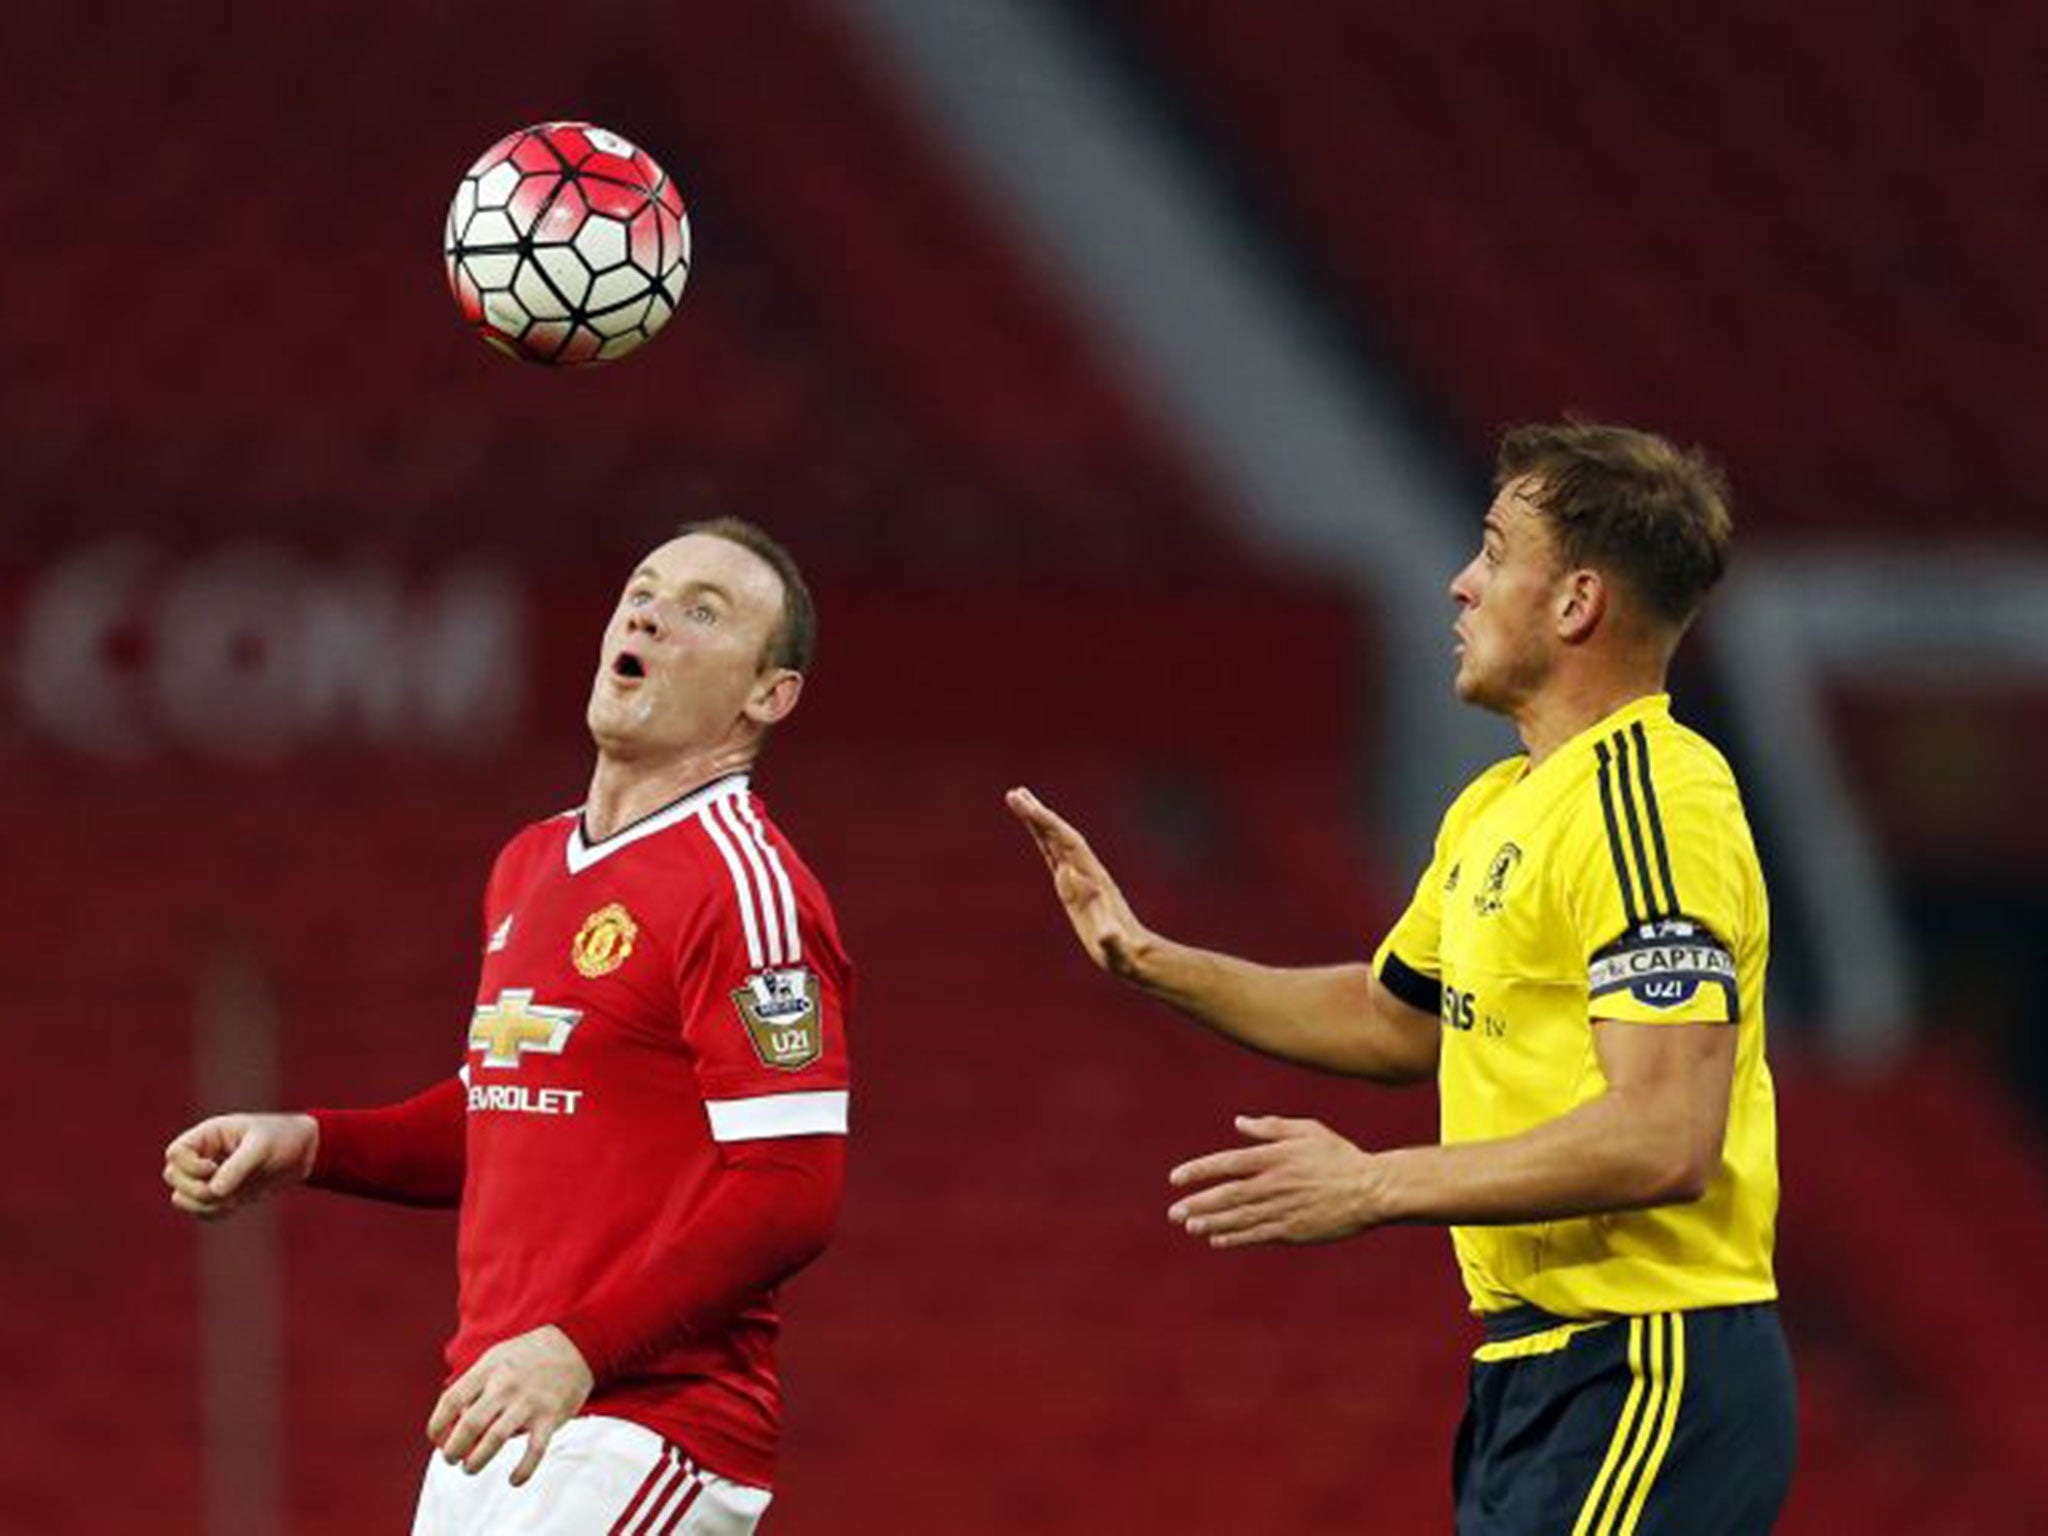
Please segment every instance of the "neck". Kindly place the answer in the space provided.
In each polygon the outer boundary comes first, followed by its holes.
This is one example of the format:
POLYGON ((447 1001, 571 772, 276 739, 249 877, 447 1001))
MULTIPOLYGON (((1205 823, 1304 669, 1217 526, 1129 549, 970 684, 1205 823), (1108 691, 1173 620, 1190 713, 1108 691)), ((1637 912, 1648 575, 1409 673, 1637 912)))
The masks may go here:
POLYGON ((1662 667, 1619 675, 1553 678, 1549 686, 1514 711, 1513 718, 1529 756, 1529 767, 1534 768, 1574 736, 1632 702, 1666 690, 1666 679, 1662 667))
POLYGON ((600 749, 582 815, 585 836, 596 842, 715 780, 750 767, 753 756, 751 749, 729 746, 715 751, 687 753, 652 761, 615 757, 600 749))

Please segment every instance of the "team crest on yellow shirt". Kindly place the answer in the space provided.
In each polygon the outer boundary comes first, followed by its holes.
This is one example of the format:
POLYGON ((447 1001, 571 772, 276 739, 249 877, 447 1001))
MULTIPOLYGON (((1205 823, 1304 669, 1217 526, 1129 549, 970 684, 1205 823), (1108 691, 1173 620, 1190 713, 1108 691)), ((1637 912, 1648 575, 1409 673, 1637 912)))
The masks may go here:
POLYGON ((1524 855, 1518 845, 1510 841, 1503 844, 1490 861, 1482 886, 1474 897, 1475 911, 1482 916, 1493 915, 1501 911, 1505 903, 1505 890, 1510 877, 1524 855))
POLYGON ((638 924, 622 904, 611 903, 588 916, 572 941, 571 954, 575 969, 586 978, 597 979, 617 969, 631 956, 638 933, 638 924))

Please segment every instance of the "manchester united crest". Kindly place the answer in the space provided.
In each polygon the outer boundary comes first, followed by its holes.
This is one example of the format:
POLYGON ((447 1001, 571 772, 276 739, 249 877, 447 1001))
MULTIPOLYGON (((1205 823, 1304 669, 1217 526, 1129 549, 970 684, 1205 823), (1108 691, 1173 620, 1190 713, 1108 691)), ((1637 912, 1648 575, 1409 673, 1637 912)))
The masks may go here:
POLYGON ((638 924, 623 905, 612 903, 591 914, 584 922, 571 944, 572 960, 576 970, 586 978, 596 979, 617 970, 631 955, 638 933, 638 924))

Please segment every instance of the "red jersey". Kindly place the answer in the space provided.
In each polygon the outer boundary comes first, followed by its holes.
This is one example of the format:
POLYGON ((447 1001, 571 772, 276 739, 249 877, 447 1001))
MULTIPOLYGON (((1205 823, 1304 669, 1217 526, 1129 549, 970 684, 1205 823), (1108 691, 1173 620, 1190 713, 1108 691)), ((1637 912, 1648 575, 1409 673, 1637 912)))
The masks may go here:
MULTIPOLYGON (((852 978, 827 898, 738 773, 710 784, 596 844, 586 841, 577 811, 525 828, 499 855, 486 893, 486 949, 468 1048, 466 1150, 460 1219, 458 1328, 446 1351, 452 1377, 494 1343, 556 1320, 643 1268, 657 1226, 671 1231, 719 1185, 722 1143, 846 1132, 849 1096, 844 1017, 852 978)), ((710 1468, 744 1483, 771 1482, 781 1399, 771 1348, 779 1323, 773 1291, 763 1291, 715 1335, 671 1345, 595 1391, 585 1410, 637 1421, 679 1443, 710 1468)))

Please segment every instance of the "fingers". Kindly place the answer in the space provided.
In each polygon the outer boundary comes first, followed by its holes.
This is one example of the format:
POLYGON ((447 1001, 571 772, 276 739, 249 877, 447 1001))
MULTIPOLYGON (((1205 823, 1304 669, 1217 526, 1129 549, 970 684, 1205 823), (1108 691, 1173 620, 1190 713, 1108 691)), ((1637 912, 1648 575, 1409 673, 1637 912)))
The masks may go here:
POLYGON ((1076 829, 1048 807, 1026 788, 1018 787, 1009 791, 1005 798, 1008 806, 1038 842, 1050 863, 1056 854, 1068 855, 1087 852, 1086 841, 1076 829))
POLYGON ((229 1151, 230 1128, 224 1117, 214 1117, 187 1128, 166 1145, 163 1180, 171 1190, 171 1202, 176 1210, 211 1221, 229 1213, 210 1184, 220 1171, 219 1158, 229 1151))
POLYGON ((1266 1181, 1255 1177, 1231 1180, 1177 1201, 1169 1208, 1169 1217, 1177 1223, 1186 1225, 1195 1220, 1215 1215, 1247 1203, 1260 1201, 1270 1197, 1271 1191, 1266 1181))
POLYGON ((523 1487, 538 1468, 554 1431, 553 1424, 536 1425, 530 1432, 525 1452, 510 1478, 512 1487, 523 1487))
POLYGON ((447 1464, 461 1465, 468 1474, 480 1473, 516 1436, 528 1435, 510 1479, 516 1486, 532 1478, 556 1430, 575 1415, 593 1387, 589 1369, 571 1340, 557 1328, 545 1326, 492 1346, 442 1392, 426 1425, 427 1436, 447 1464))
POLYGON ((203 1170, 181 1165, 174 1161, 166 1164, 163 1173, 163 1180, 175 1196, 182 1196, 192 1202, 211 1203, 210 1178, 213 1170, 209 1165, 203 1170))
POLYGON ((445 1391, 429 1423, 428 1438, 436 1444, 444 1461, 452 1465, 460 1463, 471 1473, 481 1470, 515 1429, 501 1401, 478 1390, 463 1395, 463 1406, 456 1407, 457 1395, 467 1378, 445 1391), (436 1433, 436 1425, 442 1426, 442 1432, 436 1433))
POLYGON ((217 1164, 211 1157, 201 1157, 197 1151, 174 1143, 164 1158, 164 1184, 168 1184, 174 1193, 198 1198, 207 1192, 207 1180, 211 1180, 217 1164))
POLYGON ((442 1446, 450 1431, 467 1408, 480 1397, 483 1389, 481 1374, 473 1367, 442 1391, 426 1426, 426 1437, 437 1446, 442 1446))
POLYGON ((197 1159, 216 1164, 232 1150, 240 1128, 234 1117, 214 1116, 189 1127, 180 1133, 165 1148, 166 1160, 197 1159))
POLYGON ((171 1202, 174 1208, 204 1220, 214 1220, 228 1213, 229 1209, 214 1197, 209 1182, 218 1169, 215 1161, 181 1138, 166 1148, 166 1161, 162 1176, 171 1193, 171 1202))
POLYGON ((1235 1128, 1241 1133, 1261 1142, 1273 1142, 1299 1138, 1323 1132, 1327 1129, 1319 1121, 1275 1116, 1237 1116, 1234 1121, 1235 1128))
POLYGON ((230 1214, 238 1207, 217 1202, 208 1197, 195 1198, 180 1191, 174 1191, 171 1197, 171 1203, 175 1209, 204 1221, 216 1221, 230 1214))
POLYGON ((217 1117, 189 1126, 172 1139, 165 1147, 165 1155, 168 1160, 181 1151, 200 1152, 215 1136, 217 1117))
POLYGON ((187 1144, 174 1142, 166 1150, 166 1161, 167 1169, 174 1167, 187 1175, 201 1179, 210 1178, 219 1165, 216 1159, 187 1144))
POLYGON ((1211 1247, 1217 1249, 1230 1249, 1279 1242, 1296 1242, 1295 1234, 1287 1221, 1276 1217, 1239 1230, 1211 1235, 1208 1240, 1211 1247))
POLYGON ((1051 811, 1027 788, 1018 785, 1005 793, 1005 803, 1016 817, 1028 826, 1035 828, 1053 818, 1051 811))
POLYGON ((471 1372, 443 1392, 428 1423, 427 1435, 447 1464, 460 1466, 471 1476, 484 1470, 512 1438, 525 1433, 529 1440, 510 1480, 513 1486, 522 1486, 536 1473, 559 1422, 518 1394, 486 1389, 481 1379, 471 1372))
POLYGON ((1268 1229, 1284 1229, 1286 1217, 1291 1213, 1285 1201, 1274 1199, 1247 1198, 1242 1203, 1212 1215, 1192 1217, 1181 1224, 1190 1235, 1208 1238, 1212 1246, 1228 1246, 1251 1233, 1268 1229))
POLYGON ((508 1408, 480 1402, 461 1420, 444 1456, 453 1463, 459 1453, 464 1471, 472 1476, 481 1472, 495 1457, 504 1444, 521 1429, 519 1417, 508 1408), (463 1455, 455 1441, 467 1433, 472 1442, 463 1455))
POLYGON ((1298 1191, 1276 1185, 1273 1173, 1256 1177, 1232 1180, 1178 1201, 1168 1210, 1169 1218, 1190 1235, 1207 1239, 1212 1248, 1229 1248, 1265 1242, 1295 1240, 1295 1217, 1301 1212, 1298 1191))
POLYGON ((267 1138, 260 1132, 253 1131, 244 1135, 227 1158, 213 1174, 209 1182, 209 1190, 217 1199, 227 1199, 239 1189, 251 1172, 260 1166, 270 1150, 267 1138))
POLYGON ((1274 1153, 1266 1145, 1230 1149, 1191 1160, 1175 1167, 1168 1176, 1170 1184, 1179 1187, 1256 1174, 1272 1164, 1274 1153))

